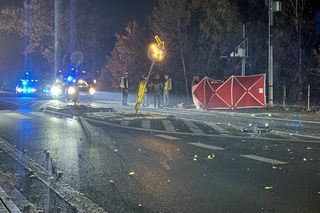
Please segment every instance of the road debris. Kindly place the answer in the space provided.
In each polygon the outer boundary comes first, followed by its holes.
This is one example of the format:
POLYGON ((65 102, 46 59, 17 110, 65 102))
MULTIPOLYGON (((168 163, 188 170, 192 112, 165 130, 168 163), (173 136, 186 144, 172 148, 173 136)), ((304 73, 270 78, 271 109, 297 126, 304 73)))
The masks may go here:
POLYGON ((307 161, 307 159, 305 158, 303 158, 303 161, 307 161))
POLYGON ((133 171, 129 173, 128 176, 134 176, 135 175, 135 171, 134 173, 133 171))
POLYGON ((274 165, 273 164, 272 169, 276 169, 278 168, 274 165))
POLYGON ((265 190, 269 190, 273 188, 273 186, 265 186, 264 188, 265 190))
POLYGON ((139 203, 138 207, 142 207, 142 205, 143 204, 139 203))
POLYGON ((310 150, 312 149, 312 147, 308 147, 305 149, 310 150))
POLYGON ((213 152, 212 154, 208 155, 207 159, 209 160, 213 160, 214 157, 215 159, 215 156, 213 152))
POLYGON ((116 153, 119 151, 116 149, 113 151, 116 153))
POLYGON ((193 160, 193 161, 197 161, 198 157, 198 155, 194 155, 193 160))
POLYGON ((168 178, 167 183, 171 183, 171 182, 168 178))
POLYGON ((113 184, 114 182, 111 178, 109 182, 113 184))

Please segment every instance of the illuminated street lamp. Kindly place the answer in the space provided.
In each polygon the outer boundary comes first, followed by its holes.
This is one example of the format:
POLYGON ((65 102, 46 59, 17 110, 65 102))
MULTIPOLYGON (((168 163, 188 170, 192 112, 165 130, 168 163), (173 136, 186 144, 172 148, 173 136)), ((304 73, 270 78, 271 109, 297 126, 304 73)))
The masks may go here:
POLYGON ((165 57, 166 53, 165 49, 163 45, 155 44, 157 43, 153 43, 149 45, 148 52, 148 57, 154 62, 158 62, 162 61, 165 57))
POLYGON ((156 43, 151 43, 148 48, 148 53, 147 51, 148 56, 152 61, 147 77, 144 84, 143 85, 139 85, 139 89, 135 106, 136 115, 142 102, 143 98, 145 94, 145 90, 148 84, 149 79, 152 72, 153 68, 155 62, 160 62, 165 58, 166 54, 166 50, 164 46, 164 42, 158 37, 160 36, 155 36, 156 43))

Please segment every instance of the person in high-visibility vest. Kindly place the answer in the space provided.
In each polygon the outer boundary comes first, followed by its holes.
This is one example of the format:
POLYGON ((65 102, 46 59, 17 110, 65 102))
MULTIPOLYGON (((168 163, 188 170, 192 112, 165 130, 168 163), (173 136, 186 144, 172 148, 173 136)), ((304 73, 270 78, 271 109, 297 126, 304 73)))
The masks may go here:
POLYGON ((165 107, 169 107, 170 105, 170 92, 172 89, 172 80, 168 74, 165 74, 164 77, 165 81, 164 82, 163 94, 164 98, 164 105, 165 107))
POLYGON ((128 96, 128 85, 129 87, 128 78, 128 72, 125 72, 121 78, 120 82, 120 86, 122 94, 122 106, 128 106, 127 102, 128 96))

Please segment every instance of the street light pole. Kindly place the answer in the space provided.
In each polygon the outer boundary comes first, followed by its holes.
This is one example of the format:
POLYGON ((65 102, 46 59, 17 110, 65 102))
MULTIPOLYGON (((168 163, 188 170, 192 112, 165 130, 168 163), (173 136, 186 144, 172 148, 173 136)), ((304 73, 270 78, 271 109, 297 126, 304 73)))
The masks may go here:
POLYGON ((273 25, 273 13, 276 12, 281 11, 281 2, 279 1, 270 0, 266 0, 268 5, 268 12, 269 16, 268 23, 268 71, 269 99, 269 106, 271 106, 271 108, 274 104, 274 98, 273 93, 274 95, 273 86, 274 88, 273 81, 273 30, 274 32, 273 25))
POLYGON ((273 107, 272 106, 274 105, 273 100, 273 49, 272 45, 273 31, 273 0, 269 0, 268 4, 269 8, 268 15, 269 13, 268 30, 268 72, 269 98, 269 106, 273 107))
MULTIPOLYGON (((246 59, 247 51, 248 51, 246 47, 246 45, 244 49, 245 53, 244 56, 242 58, 242 67, 241 71, 242 69, 241 74, 243 76, 245 76, 246 70, 246 59)), ((243 39, 247 38, 246 37, 245 32, 245 24, 243 24, 243 39)))

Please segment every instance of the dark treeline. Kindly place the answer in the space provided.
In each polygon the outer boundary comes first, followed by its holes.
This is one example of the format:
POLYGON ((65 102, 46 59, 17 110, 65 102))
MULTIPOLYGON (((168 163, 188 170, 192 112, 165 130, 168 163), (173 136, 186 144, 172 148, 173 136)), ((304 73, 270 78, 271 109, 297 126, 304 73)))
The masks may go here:
MULTIPOLYGON (((246 74, 267 73, 268 69, 268 7, 265 0, 157 0, 146 18, 132 19, 127 23, 123 30, 115 34, 115 44, 111 52, 108 51, 108 41, 104 33, 110 24, 110 20, 104 19, 104 8, 96 8, 102 2, 98 0, 87 1, 83 0, 72 1, 76 4, 72 9, 67 1, 60 1, 58 14, 53 0, 31 0, 22 5, 6 7, 1 9, 0 20, 0 31, 17 35, 24 39, 27 52, 40 54, 50 65, 50 69, 43 71, 53 73, 58 69, 66 70, 70 64, 70 56, 74 50, 82 50, 85 54, 85 61, 82 65, 84 69, 94 72, 100 69, 100 88, 111 90, 119 88, 120 75, 125 72, 129 72, 130 78, 130 90, 134 92, 142 75, 148 71, 151 63, 147 56, 147 49, 149 44, 154 41, 154 35, 159 35, 165 42, 167 53, 165 60, 155 65, 155 71, 161 75, 165 73, 170 73, 173 80, 175 94, 185 96, 185 81, 190 90, 191 79, 196 75, 205 76, 220 79, 241 74, 241 59, 233 57, 227 57, 243 39, 242 34, 244 24, 249 44, 249 56, 246 61, 246 74)), ((274 14, 274 72, 275 100, 280 102, 282 95, 282 87, 286 86, 288 99, 293 102, 304 101, 306 94, 307 85, 311 84, 314 98, 320 90, 320 38, 315 33, 315 13, 320 10, 320 0, 283 0, 282 5, 282 11, 274 14)), ((0 57, 0 70, 3 82, 10 78, 6 57, 0 57)), ((16 58, 23 58, 23 53, 16 58)))
MULTIPOLYGON (((156 72, 163 73, 168 73, 172 75, 176 94, 185 94, 185 86, 183 64, 182 60, 184 60, 188 84, 195 75, 206 76, 223 79, 231 75, 241 75, 241 58, 226 58, 220 57, 229 55, 242 40, 243 23, 245 24, 246 34, 249 40, 249 56, 247 60, 246 69, 247 74, 268 73, 268 7, 263 0, 171 0, 162 0, 157 2, 148 19, 143 23, 132 20, 126 27, 123 33, 116 35, 117 41, 112 53, 108 56, 108 60, 103 73, 103 79, 112 81, 114 86, 118 86, 118 80, 122 72, 129 71, 132 84, 136 85, 141 75, 147 71, 151 63, 146 57, 146 48, 153 35, 159 35, 165 42, 168 53, 165 61, 156 65, 156 72)), ((301 101, 305 98, 307 85, 310 84, 314 91, 318 91, 320 79, 319 64, 319 38, 315 34, 315 12, 320 9, 320 2, 316 0, 287 0, 282 2, 282 11, 274 14, 274 73, 275 99, 279 102, 282 97, 282 87, 286 86, 289 101, 301 101)), ((112 84, 103 84, 107 88, 112 84)), ((313 97, 318 94, 314 92, 313 97)))

